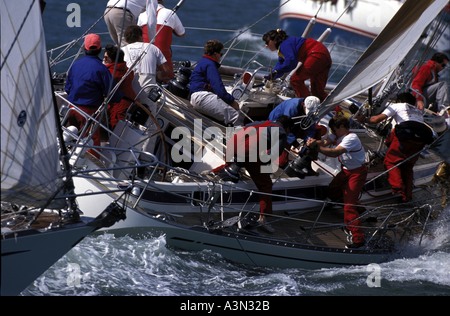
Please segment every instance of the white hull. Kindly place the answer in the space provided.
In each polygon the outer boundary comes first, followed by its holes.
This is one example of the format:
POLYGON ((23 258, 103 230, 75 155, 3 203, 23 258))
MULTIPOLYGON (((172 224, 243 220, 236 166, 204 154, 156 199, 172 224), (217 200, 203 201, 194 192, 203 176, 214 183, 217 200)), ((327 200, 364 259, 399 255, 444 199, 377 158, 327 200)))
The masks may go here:
MULTIPOLYGON (((372 39, 376 37, 391 19, 401 6, 403 2, 396 0, 378 0, 354 1, 347 9, 347 5, 353 1, 346 1, 338 0, 335 6, 331 1, 296 0, 289 2, 280 8, 279 19, 282 25, 288 22, 283 22, 290 19, 296 19, 304 21, 307 24, 311 19, 317 15, 315 27, 322 32, 328 27, 333 27, 333 31, 340 32, 345 31, 348 36, 357 35, 372 39)), ((287 33, 296 36, 300 36, 304 28, 295 33, 287 33)))
POLYGON ((319 39, 329 48, 333 62, 327 84, 338 84, 343 76, 353 65, 362 53, 387 24, 402 5, 402 1, 392 0, 345 1, 340 0, 334 5, 329 1, 295 0, 280 7, 279 16, 279 22, 280 28, 286 31, 288 35, 319 39), (315 17, 314 24, 308 24, 315 17), (352 3, 350 7, 346 10, 348 3, 352 3), (310 31, 305 32, 309 27, 310 31))
MULTIPOLYGON (((121 235, 136 235, 151 231, 155 224, 154 216, 161 214, 177 217, 189 213, 207 211, 207 206, 200 207, 200 203, 194 203, 190 200, 193 196, 202 200, 205 205, 211 189, 210 183, 181 183, 151 182, 137 204, 137 196, 131 195, 128 204, 127 216, 125 220, 116 222, 113 226, 98 230, 121 235)), ((331 180, 330 176, 323 174, 317 177, 313 176, 304 179, 294 178, 281 179, 274 184, 273 193, 277 196, 273 198, 273 211, 295 212, 322 207, 324 201, 323 192, 331 180)), ((212 209, 213 213, 225 214, 243 210, 258 212, 259 206, 256 193, 248 203, 248 192, 256 189, 251 181, 245 183, 216 185, 216 189, 221 194, 212 209)), ((86 216, 98 216, 98 209, 106 208, 116 196, 112 195, 96 195, 77 198, 86 216)), ((74 178, 78 194, 89 192, 99 192, 106 189, 111 190, 118 184, 114 182, 74 178)), ((418 186, 430 182, 436 170, 436 162, 419 166, 415 169, 417 181, 414 183, 418 186)), ((388 200, 392 198, 390 189, 374 189, 368 192, 364 192, 361 198, 362 205, 376 201, 388 200)), ((141 193, 144 185, 139 184, 141 193)))

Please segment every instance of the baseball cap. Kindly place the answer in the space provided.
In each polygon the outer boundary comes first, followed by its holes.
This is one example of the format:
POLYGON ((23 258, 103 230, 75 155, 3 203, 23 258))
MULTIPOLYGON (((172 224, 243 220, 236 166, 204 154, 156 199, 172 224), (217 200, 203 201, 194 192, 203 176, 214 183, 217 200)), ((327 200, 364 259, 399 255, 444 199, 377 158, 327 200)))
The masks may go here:
POLYGON ((304 102, 305 108, 305 112, 307 115, 310 111, 314 111, 320 103, 320 99, 314 96, 310 96, 306 98, 305 98, 304 102))
POLYGON ((101 40, 100 36, 96 34, 90 33, 91 34, 87 34, 84 41, 84 46, 86 50, 91 50, 89 49, 97 50, 101 48, 101 40))

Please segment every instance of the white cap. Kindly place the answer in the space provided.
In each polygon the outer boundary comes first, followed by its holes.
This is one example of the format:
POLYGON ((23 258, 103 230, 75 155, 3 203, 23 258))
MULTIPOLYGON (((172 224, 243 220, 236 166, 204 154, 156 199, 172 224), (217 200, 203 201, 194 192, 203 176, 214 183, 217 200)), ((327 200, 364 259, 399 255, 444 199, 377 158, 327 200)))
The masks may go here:
POLYGON ((307 115, 310 111, 314 111, 317 108, 320 103, 320 99, 314 96, 310 96, 306 98, 305 98, 304 102, 305 108, 305 112, 307 115))
POLYGON ((77 127, 73 126, 70 126, 66 128, 63 133, 63 138, 65 142, 68 142, 75 139, 79 132, 77 127))

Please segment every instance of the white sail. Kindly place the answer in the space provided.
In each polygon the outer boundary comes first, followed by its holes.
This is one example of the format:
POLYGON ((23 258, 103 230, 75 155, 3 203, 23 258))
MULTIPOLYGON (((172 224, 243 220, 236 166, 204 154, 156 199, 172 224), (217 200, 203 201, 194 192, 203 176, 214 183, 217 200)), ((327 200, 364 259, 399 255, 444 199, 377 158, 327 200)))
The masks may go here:
POLYGON ((38 0, 16 0, 12 1, 0 1, 1 23, 1 158, 1 200, 24 205, 43 206, 60 186, 62 182, 58 175, 60 168, 57 143, 55 119, 48 63, 46 55, 45 39, 38 0))
POLYGON ((319 117, 324 115, 336 104, 346 99, 354 96, 374 86, 394 71, 408 53, 419 39, 426 28, 447 4, 449 0, 408 0, 403 4, 399 10, 388 24, 372 43, 351 69, 322 103, 319 113, 319 117))

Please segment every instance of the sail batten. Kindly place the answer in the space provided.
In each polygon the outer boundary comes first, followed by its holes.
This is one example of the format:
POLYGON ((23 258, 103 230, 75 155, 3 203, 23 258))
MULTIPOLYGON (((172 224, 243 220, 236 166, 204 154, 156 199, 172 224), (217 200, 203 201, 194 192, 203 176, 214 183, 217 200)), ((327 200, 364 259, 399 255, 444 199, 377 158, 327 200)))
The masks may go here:
POLYGON ((57 143, 56 124, 45 44, 45 37, 40 15, 39 1, 26 0, 0 1, 1 21, 1 169, 1 190, 2 200, 23 205, 44 206, 47 200, 54 196, 56 190, 61 187, 62 181, 60 174, 60 166, 57 143))

